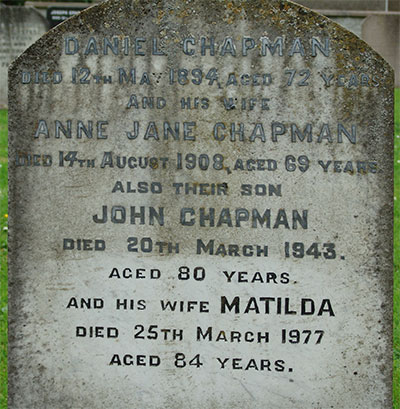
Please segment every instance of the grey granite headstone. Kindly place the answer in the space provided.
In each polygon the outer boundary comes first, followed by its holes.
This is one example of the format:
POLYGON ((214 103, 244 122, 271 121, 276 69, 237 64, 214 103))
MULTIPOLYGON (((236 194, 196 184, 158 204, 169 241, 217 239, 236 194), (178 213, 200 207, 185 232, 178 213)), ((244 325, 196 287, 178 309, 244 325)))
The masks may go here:
POLYGON ((362 41, 328 19, 286 1, 223 2, 167 0, 158 2, 136 1, 112 1, 95 6, 55 28, 15 61, 9 72, 10 104, 10 313, 9 390, 10 408, 53 408, 202 409, 221 408, 342 409, 391 408, 392 377, 392 213, 393 73, 389 65, 362 41))
POLYGON ((48 28, 48 24, 46 20, 38 11, 31 7, 23 7, 17 6, 9 7, 0 5, 0 108, 7 106, 7 73, 10 63, 46 32, 48 28))

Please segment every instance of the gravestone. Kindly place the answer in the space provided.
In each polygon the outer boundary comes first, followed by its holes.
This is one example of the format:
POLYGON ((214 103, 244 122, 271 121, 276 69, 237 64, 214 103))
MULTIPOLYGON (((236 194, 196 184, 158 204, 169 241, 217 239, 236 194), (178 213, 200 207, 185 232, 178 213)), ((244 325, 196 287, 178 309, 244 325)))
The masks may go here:
POLYGON ((322 408, 391 408, 392 370, 392 225, 393 73, 388 64, 359 38, 322 16, 286 1, 222 2, 167 0, 153 3, 121 0, 99 4, 57 26, 14 62, 9 72, 10 104, 10 157, 9 408, 266 408, 299 409, 322 408))
POLYGON ((395 73, 395 87, 400 87, 400 48, 398 45, 398 40, 400 37, 400 14, 396 15, 369 15, 364 21, 362 25, 362 38, 373 48, 378 51, 393 68, 395 73))
POLYGON ((58 24, 75 15, 82 11, 85 7, 49 7, 46 12, 46 16, 49 23, 52 28, 58 24))
POLYGON ((0 5, 0 107, 7 107, 7 73, 10 63, 27 48, 43 35, 48 30, 48 24, 38 11, 31 7, 21 7, 17 6, 9 7, 0 5))

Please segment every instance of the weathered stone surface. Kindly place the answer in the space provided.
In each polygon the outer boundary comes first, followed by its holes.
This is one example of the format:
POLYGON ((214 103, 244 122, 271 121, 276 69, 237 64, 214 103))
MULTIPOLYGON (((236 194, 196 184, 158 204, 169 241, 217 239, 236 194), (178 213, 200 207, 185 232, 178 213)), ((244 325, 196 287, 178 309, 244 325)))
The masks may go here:
POLYGON ((10 71, 10 372, 10 408, 273 408, 291 409, 327 408, 391 408, 392 212, 393 72, 387 64, 363 42, 328 19, 284 1, 218 2, 157 1, 114 1, 95 6, 49 32, 15 62, 10 71))
POLYGON ((27 48, 43 35, 48 30, 48 22, 33 7, 18 7, 20 6, 9 7, 0 5, 0 107, 7 106, 7 73, 10 63, 27 48))

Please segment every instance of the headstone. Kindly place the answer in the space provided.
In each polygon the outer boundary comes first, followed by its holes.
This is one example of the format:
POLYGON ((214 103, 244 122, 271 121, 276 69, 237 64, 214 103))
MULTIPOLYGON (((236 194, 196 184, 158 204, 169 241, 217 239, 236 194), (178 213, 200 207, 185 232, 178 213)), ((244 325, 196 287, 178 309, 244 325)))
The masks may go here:
POLYGON ((341 25, 346 29, 350 31, 359 37, 362 38, 362 27, 364 20, 365 22, 365 17, 330 17, 332 20, 341 25))
POLYGON ((10 70, 10 224, 10 298, 9 408, 191 408, 361 409, 391 408, 392 370, 392 215, 393 73, 389 65, 361 40, 321 15, 286 1, 222 2, 167 0, 156 2, 119 0, 100 4, 56 27, 16 60, 10 70))
POLYGON ((71 17, 77 14, 82 11, 85 7, 72 7, 68 6, 70 7, 49 7, 46 12, 46 17, 49 22, 51 28, 71 17))
POLYGON ((400 49, 398 40, 400 37, 400 13, 397 15, 371 15, 366 18, 362 26, 362 38, 373 48, 380 51, 379 52, 394 69, 395 75, 395 86, 400 88, 400 49))
POLYGON ((10 63, 46 32, 48 28, 48 24, 38 11, 31 7, 13 6, 14 7, 0 6, 0 108, 7 106, 7 73, 10 63))

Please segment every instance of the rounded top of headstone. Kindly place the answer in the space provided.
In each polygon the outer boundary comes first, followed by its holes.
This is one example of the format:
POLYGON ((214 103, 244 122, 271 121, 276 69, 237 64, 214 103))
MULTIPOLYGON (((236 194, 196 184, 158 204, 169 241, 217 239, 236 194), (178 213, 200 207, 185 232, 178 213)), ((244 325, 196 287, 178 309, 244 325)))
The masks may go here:
MULTIPOLYGON (((164 0, 151 2, 144 0, 110 0, 91 7, 60 24, 45 35, 27 51, 35 60, 43 55, 52 59, 63 51, 61 44, 54 42, 56 36, 77 33, 82 36, 101 35, 122 37, 127 36, 140 37, 147 33, 160 39, 160 49, 166 54, 185 38, 214 35, 217 45, 226 35, 227 27, 231 27, 232 40, 235 29, 241 31, 232 47, 238 47, 238 53, 243 53, 240 42, 246 41, 246 31, 252 39, 256 36, 274 38, 281 35, 285 41, 291 38, 301 38, 306 41, 316 36, 320 38, 329 37, 331 50, 337 54, 342 64, 348 67, 363 64, 370 65, 373 60, 384 60, 370 46, 354 34, 327 18, 305 7, 289 1, 283 0, 236 1, 226 0, 215 1, 203 0, 164 0)), ((306 52, 303 58, 307 60, 316 56, 306 52)), ((392 70, 388 63, 386 69, 392 70)))

